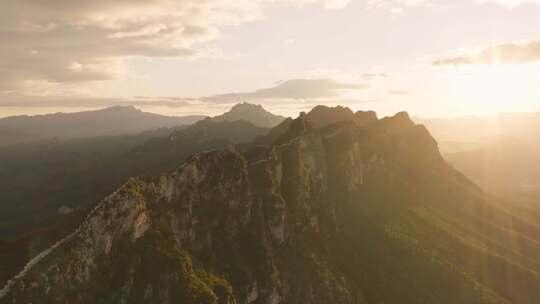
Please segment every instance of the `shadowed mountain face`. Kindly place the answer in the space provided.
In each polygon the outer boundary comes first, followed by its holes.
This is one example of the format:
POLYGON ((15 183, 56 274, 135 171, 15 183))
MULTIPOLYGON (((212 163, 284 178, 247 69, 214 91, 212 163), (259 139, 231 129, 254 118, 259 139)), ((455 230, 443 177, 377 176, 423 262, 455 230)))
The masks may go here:
POLYGON ((49 219, 63 216, 57 212, 63 207, 73 210, 78 210, 92 205, 126 181, 130 176, 145 175, 153 175, 172 170, 194 153, 246 143, 266 134, 268 129, 256 127, 245 121, 225 122, 214 122, 208 119, 191 126, 175 131, 171 129, 162 129, 135 135, 73 140, 62 142, 8 147, 0 152, 0 191, 2 198, 0 205, 0 237, 5 238, 12 237, 42 226, 49 219))
POLYGON ((221 115, 212 118, 212 120, 216 122, 229 121, 233 121, 244 120, 254 125, 261 127, 267 127, 271 128, 281 123, 286 117, 275 115, 265 110, 261 105, 257 105, 246 103, 239 103, 231 108, 229 111, 221 115))
POLYGON ((27 142, 31 142, 31 141, 36 139, 36 137, 29 134, 24 133, 18 130, 7 127, 0 126, 0 146, 6 146, 11 144, 15 144, 27 142))
POLYGON ((204 118, 204 116, 171 117, 143 112, 131 106, 120 106, 100 110, 75 113, 62 113, 32 116, 17 116, 0 119, 0 146, 25 143, 39 140, 62 139, 68 139, 99 136, 105 136, 137 133, 158 128, 188 125, 204 118))
POLYGON ((540 227, 512 213, 485 195, 469 181, 445 163, 435 142, 425 127, 413 123, 405 113, 364 124, 350 120, 328 119, 316 126, 312 124, 314 115, 309 113, 280 126, 273 144, 265 148, 258 146, 241 153, 228 149, 197 154, 174 171, 154 178, 133 178, 96 206, 79 227, 65 239, 33 260, 0 294, 6 303, 49 302, 72 303, 391 303, 539 303, 540 227))

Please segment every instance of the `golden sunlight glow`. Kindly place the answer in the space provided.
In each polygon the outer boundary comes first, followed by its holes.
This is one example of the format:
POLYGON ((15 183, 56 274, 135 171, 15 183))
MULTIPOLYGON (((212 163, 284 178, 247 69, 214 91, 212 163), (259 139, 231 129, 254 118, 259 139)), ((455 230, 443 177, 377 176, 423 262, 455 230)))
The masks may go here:
POLYGON ((517 65, 492 65, 488 66, 474 66, 460 71, 458 75, 454 75, 451 79, 449 86, 448 99, 459 102, 476 113, 490 113, 520 111, 519 106, 527 106, 538 102, 540 95, 540 91, 534 81, 537 78, 533 76, 534 71, 529 67, 517 65))

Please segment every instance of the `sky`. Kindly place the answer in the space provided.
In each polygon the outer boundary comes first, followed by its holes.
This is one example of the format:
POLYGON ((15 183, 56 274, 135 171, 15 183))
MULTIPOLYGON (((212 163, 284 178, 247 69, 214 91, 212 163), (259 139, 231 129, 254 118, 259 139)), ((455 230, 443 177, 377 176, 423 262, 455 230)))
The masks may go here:
POLYGON ((500 112, 540 112, 540 0, 223 0, 2 0, 0 12, 0 116, 80 111, 118 105, 133 105, 146 111, 172 115, 204 114, 212 115, 221 113, 237 102, 257 103, 278 114, 293 116, 318 104, 343 105, 356 110, 377 110, 382 116, 405 110, 416 116, 429 117, 452 117, 464 115, 490 115, 500 112))

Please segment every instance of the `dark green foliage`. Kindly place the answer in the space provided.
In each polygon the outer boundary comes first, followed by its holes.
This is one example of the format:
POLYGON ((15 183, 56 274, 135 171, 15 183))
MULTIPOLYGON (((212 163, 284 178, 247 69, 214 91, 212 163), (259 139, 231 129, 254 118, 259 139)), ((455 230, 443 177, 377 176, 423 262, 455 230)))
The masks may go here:
MULTIPOLYGON (((109 283, 117 281, 120 288, 131 275, 133 282, 127 299, 129 303, 153 303, 160 302, 160 294, 167 293, 171 303, 191 303, 212 304, 217 303, 220 298, 227 299, 232 296, 232 289, 230 285, 225 279, 203 269, 194 269, 190 256, 182 250, 177 242, 170 233, 159 231, 152 231, 137 241, 135 245, 130 252, 123 252, 121 247, 117 251, 118 256, 109 262, 109 266, 103 264, 103 270, 110 266, 117 270, 117 278, 103 278, 106 284, 102 286, 104 294, 109 294, 110 288, 109 283), (131 272, 125 271, 132 268, 131 272), (122 279, 122 275, 127 276, 122 279)), ((117 303, 123 295, 119 294, 113 303, 117 303)))

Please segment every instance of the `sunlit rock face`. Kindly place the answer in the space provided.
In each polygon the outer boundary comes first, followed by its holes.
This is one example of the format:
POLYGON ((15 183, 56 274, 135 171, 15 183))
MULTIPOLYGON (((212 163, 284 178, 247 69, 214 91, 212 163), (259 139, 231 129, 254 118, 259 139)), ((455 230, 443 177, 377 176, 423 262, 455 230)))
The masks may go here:
POLYGON ((39 303, 43 302, 70 303, 315 303, 369 303, 391 301, 390 296, 403 299, 405 304, 416 298, 397 286, 413 284, 432 289, 450 287, 460 291, 455 297, 441 299, 440 303, 493 303, 497 301, 481 301, 483 293, 455 278, 433 287, 430 277, 421 276, 409 282, 381 277, 399 269, 401 263, 434 269, 444 274, 451 271, 437 268, 438 264, 421 264, 394 236, 407 240, 387 210, 406 208, 419 189, 432 182, 447 179, 455 173, 441 159, 436 143, 424 127, 415 125, 405 113, 379 120, 372 114, 360 114, 341 109, 323 109, 337 115, 307 114, 287 123, 288 131, 276 133, 273 145, 240 153, 231 149, 197 154, 173 172, 153 178, 134 178, 98 205, 75 232, 36 260, 3 290, 3 299, 9 303, 39 303), (383 254, 397 258, 383 258, 378 272, 373 264, 383 254), (386 198, 387 192, 395 192, 392 198, 386 198), (386 286, 391 294, 381 291, 386 286))

